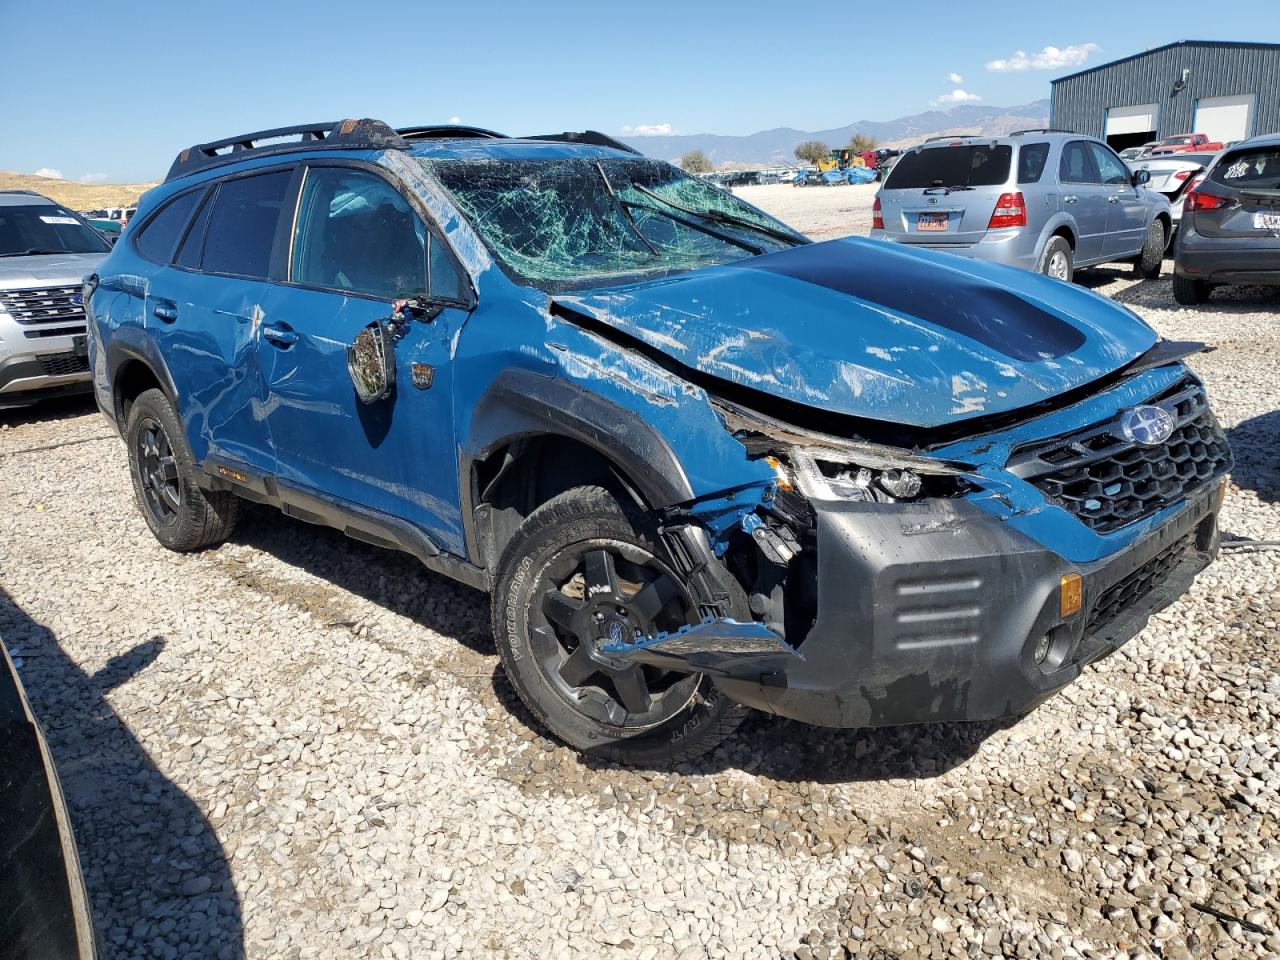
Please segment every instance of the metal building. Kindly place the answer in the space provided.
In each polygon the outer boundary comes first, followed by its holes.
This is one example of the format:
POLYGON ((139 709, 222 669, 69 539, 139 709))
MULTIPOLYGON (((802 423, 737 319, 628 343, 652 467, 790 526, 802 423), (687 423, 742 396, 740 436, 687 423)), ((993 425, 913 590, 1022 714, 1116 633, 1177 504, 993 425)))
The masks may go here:
POLYGON ((1211 140, 1229 142, 1280 130, 1280 44, 1186 40, 1172 43, 1054 80, 1052 84, 1051 126, 1103 138, 1117 150, 1151 141, 1182 133, 1206 133, 1211 140))

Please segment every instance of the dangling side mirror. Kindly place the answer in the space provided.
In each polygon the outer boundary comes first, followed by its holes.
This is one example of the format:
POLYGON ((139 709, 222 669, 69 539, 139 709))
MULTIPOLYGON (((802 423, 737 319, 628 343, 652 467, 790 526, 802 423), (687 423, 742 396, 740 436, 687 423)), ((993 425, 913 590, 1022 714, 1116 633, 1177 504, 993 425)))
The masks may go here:
POLYGON ((395 385, 395 371, 394 338, 385 321, 375 321, 361 330, 347 350, 347 367, 357 395, 362 402, 369 405, 390 395, 395 385))

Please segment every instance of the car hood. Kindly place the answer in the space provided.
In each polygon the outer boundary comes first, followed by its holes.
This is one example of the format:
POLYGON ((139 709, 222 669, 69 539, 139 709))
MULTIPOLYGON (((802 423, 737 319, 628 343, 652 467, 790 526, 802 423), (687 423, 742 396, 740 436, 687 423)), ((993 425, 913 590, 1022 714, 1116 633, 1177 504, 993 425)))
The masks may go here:
POLYGON ((1132 312, 1084 289, 1020 270, 859 237, 812 244, 663 279, 559 295, 554 299, 664 353, 686 367, 772 395, 837 413, 921 427, 933 427, 1022 408, 1083 385, 1129 363, 1156 343, 1156 334, 1132 312))
POLYGON ((14 257, 0 257, 0 293, 5 289, 38 286, 71 286, 79 283, 96 269, 107 256, 107 252, 97 253, 77 253, 14 257))

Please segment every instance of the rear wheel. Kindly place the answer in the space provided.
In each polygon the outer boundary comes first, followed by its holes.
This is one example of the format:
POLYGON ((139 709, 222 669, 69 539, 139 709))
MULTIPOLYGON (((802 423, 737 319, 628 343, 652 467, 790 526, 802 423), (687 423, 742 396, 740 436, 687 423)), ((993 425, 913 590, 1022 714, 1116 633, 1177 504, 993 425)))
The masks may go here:
POLYGON ((1202 304, 1208 299, 1210 290, 1209 286, 1205 281, 1189 278, 1175 274, 1173 278, 1173 291, 1175 300, 1180 304, 1188 306, 1194 306, 1202 304))
POLYGON ((137 505, 152 532, 163 546, 178 552, 197 550, 223 541, 231 534, 239 514, 240 500, 234 494, 224 491, 204 491, 197 485, 194 461, 180 420, 165 394, 156 388, 141 393, 130 407, 125 434, 137 505))
POLYGON ((1074 272, 1072 248, 1067 240, 1060 236, 1054 236, 1048 242, 1042 255, 1039 272, 1045 275, 1068 283, 1072 282, 1074 272))
POLYGON ((1143 279, 1154 280, 1160 276, 1167 242, 1163 220, 1155 219, 1148 228, 1141 253, 1134 263, 1134 274, 1143 279))
POLYGON ((720 694, 708 677, 619 662, 601 651, 605 642, 674 630, 698 621, 696 600, 653 538, 602 487, 586 486, 572 489, 543 504, 526 519, 502 555, 493 596, 494 635, 508 678, 525 705, 554 735, 576 749, 628 764, 668 765, 706 753, 736 729, 747 711, 720 694))

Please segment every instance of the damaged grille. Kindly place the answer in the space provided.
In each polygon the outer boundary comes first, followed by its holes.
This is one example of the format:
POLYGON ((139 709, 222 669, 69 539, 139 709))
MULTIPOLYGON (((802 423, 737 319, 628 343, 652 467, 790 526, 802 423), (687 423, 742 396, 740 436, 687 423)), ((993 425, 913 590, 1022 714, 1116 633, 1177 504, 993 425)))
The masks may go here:
POLYGON ((1115 420, 1017 450, 1007 465, 1010 472, 1034 484, 1048 500, 1063 508, 1095 532, 1109 533, 1180 501, 1230 466, 1230 455, 1226 437, 1209 407, 1202 385, 1191 375, 1144 402, 1160 406, 1174 416, 1175 426, 1171 437, 1156 446, 1139 445, 1124 437, 1115 420))
POLYGON ((25 325, 51 323, 66 324, 77 321, 82 329, 86 319, 83 305, 75 301, 82 289, 79 285, 61 287, 0 291, 0 308, 12 316, 17 323, 25 325))
POLYGON ((1090 636, 1107 627, 1123 611, 1142 599, 1166 580, 1172 571, 1189 556, 1193 548, 1194 536, 1188 536, 1177 542, 1136 569, 1101 593, 1094 605, 1084 631, 1085 636, 1090 636))

